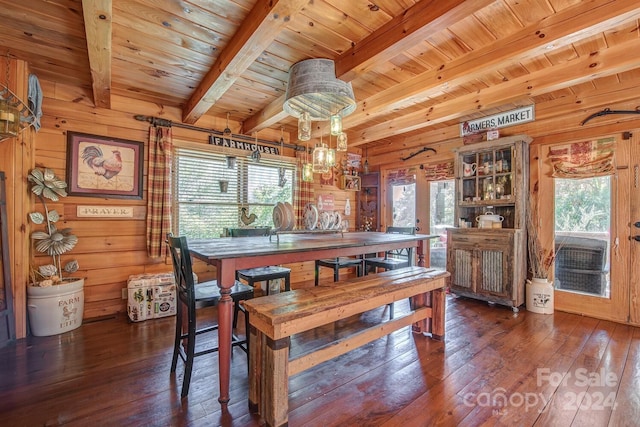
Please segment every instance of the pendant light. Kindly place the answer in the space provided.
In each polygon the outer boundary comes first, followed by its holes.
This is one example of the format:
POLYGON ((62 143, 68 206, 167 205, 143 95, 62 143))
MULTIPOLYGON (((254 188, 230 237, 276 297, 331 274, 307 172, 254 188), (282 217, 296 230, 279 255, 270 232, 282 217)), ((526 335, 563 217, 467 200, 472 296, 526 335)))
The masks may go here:
POLYGON ((227 112, 226 125, 225 129, 223 131, 223 137, 226 138, 231 138, 232 136, 232 132, 229 126, 229 118, 230 114, 231 113, 227 112))
POLYGON ((342 131, 343 129, 342 122, 342 118, 339 113, 330 116, 330 134, 335 136, 339 135, 342 131))
POLYGON ((284 112, 298 119, 298 140, 307 142, 311 137, 311 121, 331 121, 331 134, 338 135, 342 132, 342 119, 355 111, 356 103, 351 83, 336 78, 334 60, 315 58, 301 61, 295 64, 290 68, 285 99, 283 106, 284 112))
POLYGON ((322 132, 320 138, 320 143, 315 146, 312 156, 313 172, 316 173, 324 173, 328 172, 329 168, 327 164, 327 149, 326 145, 322 141, 322 132))
POLYGON ((298 119, 298 139, 301 141, 309 141, 311 137, 311 122, 309 113, 305 110, 298 119))
POLYGON ((308 144, 305 148, 305 156, 304 163, 302 169, 302 181, 307 182, 312 182, 313 180, 313 166, 312 164, 308 162, 308 144))
POLYGON ((336 151, 332 148, 330 147, 332 146, 331 141, 331 133, 329 136, 329 147, 327 151, 327 166, 330 168, 335 166, 336 164, 336 151))

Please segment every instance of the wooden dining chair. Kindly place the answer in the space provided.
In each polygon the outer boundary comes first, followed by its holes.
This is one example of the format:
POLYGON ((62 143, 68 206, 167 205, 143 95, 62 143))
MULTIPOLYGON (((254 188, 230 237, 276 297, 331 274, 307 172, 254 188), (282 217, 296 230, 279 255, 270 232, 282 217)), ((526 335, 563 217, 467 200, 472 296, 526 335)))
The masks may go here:
MULTIPOLYGON (((185 369, 181 394, 184 399, 188 394, 194 361, 195 357, 218 351, 217 345, 195 352, 196 337, 204 333, 218 330, 218 324, 198 328, 197 323, 196 311, 200 308, 217 305, 221 297, 220 291, 216 280, 196 284, 192 269, 192 261, 185 236, 174 237, 168 232, 166 241, 170 250, 174 270, 177 295, 176 325, 173 356, 170 373, 175 373, 178 357, 182 359, 185 365, 185 369), (186 332, 182 329, 185 318, 187 323, 186 332)), ((239 310, 243 311, 245 318, 245 339, 241 339, 234 334, 232 336, 232 346, 238 346, 249 356, 249 321, 248 314, 239 302, 245 300, 253 298, 253 288, 249 286, 236 281, 231 291, 231 297, 234 303, 234 316, 233 323, 235 328, 239 310)))
MULTIPOLYGON (((256 283, 266 282, 266 294, 268 295, 270 291, 270 284, 272 280, 283 279, 285 284, 285 291, 290 291, 290 277, 291 269, 279 266, 266 266, 246 269, 236 270, 236 279, 246 281, 248 285, 254 287, 256 283)), ((233 237, 264 236, 268 236, 271 228, 231 228, 228 233, 233 237)))

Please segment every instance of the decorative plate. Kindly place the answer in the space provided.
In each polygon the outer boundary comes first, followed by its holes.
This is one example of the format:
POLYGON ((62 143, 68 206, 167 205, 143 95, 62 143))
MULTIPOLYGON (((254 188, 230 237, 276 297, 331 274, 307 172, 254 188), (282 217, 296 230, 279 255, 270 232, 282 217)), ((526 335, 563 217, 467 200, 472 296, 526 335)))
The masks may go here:
POLYGON ((306 230, 313 230, 316 228, 318 221, 318 210, 313 204, 309 203, 305 206, 304 215, 304 222, 306 230))
POLYGON ((281 230, 286 219, 283 212, 281 207, 278 203, 274 208, 272 216, 274 227, 277 230, 281 230))
POLYGON ((333 217, 329 212, 325 211, 324 211, 320 213, 320 228, 323 230, 327 230, 332 228, 333 224, 333 217))
POLYGON ((333 229, 337 229, 337 230, 341 229, 342 223, 342 218, 341 214, 337 211, 336 210, 334 214, 335 216, 335 221, 334 219, 333 229))
POLYGON ((288 217, 292 219, 291 220, 289 225, 288 230, 292 230, 295 228, 296 222, 296 218, 294 209, 290 202, 284 202, 284 206, 287 211, 288 217))

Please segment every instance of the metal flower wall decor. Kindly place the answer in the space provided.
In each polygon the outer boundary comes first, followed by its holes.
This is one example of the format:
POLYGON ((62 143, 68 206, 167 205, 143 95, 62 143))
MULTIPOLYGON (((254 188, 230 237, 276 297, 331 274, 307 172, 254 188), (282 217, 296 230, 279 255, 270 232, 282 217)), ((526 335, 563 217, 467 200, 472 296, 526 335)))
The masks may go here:
MULTIPOLYGON (((77 237, 71 233, 71 228, 58 229, 55 224, 61 218, 56 210, 49 210, 46 201, 47 199, 56 202, 62 197, 66 197, 66 182, 58 178, 50 168, 40 169, 36 168, 29 173, 28 180, 31 184, 31 191, 41 200, 44 210, 44 214, 40 212, 33 212, 29 214, 30 221, 38 226, 44 224, 44 231, 34 231, 30 236, 35 242, 35 248, 38 252, 47 254, 52 257, 53 263, 39 266, 37 271, 32 271, 32 285, 37 286, 49 286, 63 283, 61 260, 61 255, 73 249, 78 241, 77 237)), ((65 272, 72 273, 78 270, 78 262, 74 260, 67 263, 64 267, 65 272)))

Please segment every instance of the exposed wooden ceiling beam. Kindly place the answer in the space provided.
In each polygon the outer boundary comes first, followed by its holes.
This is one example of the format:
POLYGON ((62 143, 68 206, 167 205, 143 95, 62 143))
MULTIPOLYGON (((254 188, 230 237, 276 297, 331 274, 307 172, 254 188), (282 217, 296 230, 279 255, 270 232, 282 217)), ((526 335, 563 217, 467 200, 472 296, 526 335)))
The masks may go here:
POLYGON ((94 103, 97 107, 110 108, 111 104, 111 82, 112 34, 112 0, 83 0, 82 3, 89 62, 92 80, 92 84, 94 103))
MULTIPOLYGON (((445 2, 441 1, 436 2, 423 0, 414 5, 403 14, 393 19, 349 50, 344 53, 335 61, 337 78, 350 82, 359 73, 370 68, 374 63, 392 58, 400 51, 418 43, 431 34, 442 30, 493 2, 495 0, 480 0, 472 2, 459 0, 445 2)), ((244 131, 248 133, 264 129, 288 116, 282 110, 283 97, 279 97, 262 110, 246 120, 243 125, 244 131)))
POLYGON ((422 0, 410 8, 405 13, 394 18, 361 42, 342 54, 336 61, 336 73, 338 78, 346 81, 350 81, 356 78, 358 74, 368 71, 378 63, 390 60, 400 52, 411 48, 437 32, 441 31, 494 2, 494 0, 484 0, 466 1, 462 0, 448 1, 432 1, 422 0))
POLYGON ((283 104, 285 100, 285 95, 283 94, 270 103, 263 109, 244 121, 242 125, 242 132, 246 134, 251 134, 274 125, 288 116, 283 109, 283 104))
MULTIPOLYGON (((600 87, 584 91, 574 97, 568 96, 557 98, 544 102, 536 104, 536 123, 548 123, 548 121, 558 117, 567 118, 575 118, 575 122, 572 127, 580 126, 580 121, 592 113, 607 107, 619 108, 613 107, 613 103, 632 102, 628 109, 635 109, 640 106, 635 90, 637 86, 637 81, 631 79, 611 85, 607 90, 600 87)), ((385 143, 379 145, 387 147, 391 146, 403 149, 414 149, 418 146, 422 146, 447 139, 459 137, 459 125, 451 127, 435 129, 411 134, 403 134, 392 137, 385 143)), ((516 133, 529 133, 534 126, 528 123, 524 130, 515 130, 511 128, 505 129, 509 134, 516 133)), ((390 150, 384 148, 372 151, 370 147, 369 152, 371 158, 379 150, 383 155, 390 150)))
POLYGON ((280 32, 288 25, 290 20, 297 15, 311 0, 259 0, 254 6, 224 50, 220 53, 213 66, 207 73, 186 104, 183 113, 183 122, 193 124, 214 105, 217 100, 231 87, 236 80, 258 57, 275 39, 280 32))
POLYGON ((390 110, 397 110, 409 107, 437 95, 443 91, 443 86, 454 87, 474 79, 492 70, 499 69, 513 63, 514 59, 521 60, 538 56, 551 48, 555 49, 572 43, 588 35, 600 32, 609 27, 640 17, 640 4, 635 0, 620 0, 615 8, 611 7, 611 0, 597 0, 590 2, 581 2, 559 13, 544 19, 540 24, 527 27, 505 39, 493 43, 450 62, 447 66, 437 70, 427 71, 364 100, 359 100, 356 112, 344 119, 344 127, 348 129, 362 124, 374 118, 387 115, 390 110))
POLYGON ((637 67, 637 59, 628 53, 640 49, 640 40, 634 39, 608 49, 604 49, 587 57, 580 58, 547 68, 467 95, 432 105, 378 125, 368 127, 356 138, 350 140, 350 145, 355 146, 387 137, 420 129, 431 125, 461 118, 479 111, 497 107, 507 103, 521 99, 525 96, 535 96, 566 88, 604 76, 626 71, 637 67))

